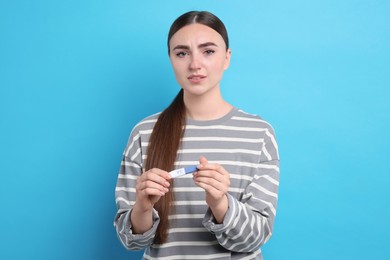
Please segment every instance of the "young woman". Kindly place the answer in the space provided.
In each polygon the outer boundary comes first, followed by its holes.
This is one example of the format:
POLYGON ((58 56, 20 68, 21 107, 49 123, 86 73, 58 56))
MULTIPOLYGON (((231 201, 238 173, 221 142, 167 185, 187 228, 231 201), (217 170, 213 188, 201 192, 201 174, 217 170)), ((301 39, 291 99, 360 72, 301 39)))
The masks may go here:
POLYGON ((279 159, 277 145, 272 127, 258 116, 247 113, 231 105, 221 97, 220 82, 224 72, 229 66, 231 52, 229 45, 227 32, 223 23, 211 13, 193 11, 184 14, 175 20, 170 29, 168 37, 168 54, 181 90, 171 104, 163 112, 146 118, 136 125, 133 130, 123 156, 116 189, 116 201, 118 209, 114 224, 119 238, 126 248, 132 250, 145 249, 144 259, 262 259, 260 247, 270 238, 276 212, 279 178, 279 159), (175 178, 171 178, 170 170, 196 165, 196 172, 175 178))

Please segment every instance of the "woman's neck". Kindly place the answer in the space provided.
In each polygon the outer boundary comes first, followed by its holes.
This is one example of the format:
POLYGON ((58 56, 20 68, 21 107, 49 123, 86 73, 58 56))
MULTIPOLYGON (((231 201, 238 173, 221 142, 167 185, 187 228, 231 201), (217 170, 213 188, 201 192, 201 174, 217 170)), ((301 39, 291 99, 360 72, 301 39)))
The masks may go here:
POLYGON ((203 95, 197 96, 191 95, 191 96, 184 94, 184 101, 186 109, 186 114, 188 118, 201 121, 208 120, 212 120, 220 118, 230 112, 233 106, 224 100, 219 92, 213 95, 203 95))

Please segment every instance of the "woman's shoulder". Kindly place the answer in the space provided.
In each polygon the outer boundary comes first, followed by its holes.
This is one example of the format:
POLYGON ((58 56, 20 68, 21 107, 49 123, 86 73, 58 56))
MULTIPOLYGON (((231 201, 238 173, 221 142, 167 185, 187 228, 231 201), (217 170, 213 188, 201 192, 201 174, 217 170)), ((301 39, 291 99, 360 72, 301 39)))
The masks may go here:
POLYGON ((143 118, 134 126, 132 131, 135 132, 143 131, 145 130, 149 130, 153 129, 154 126, 157 121, 158 118, 161 113, 162 112, 158 112, 158 113, 153 114, 143 118))
POLYGON ((273 131, 273 127, 272 127, 271 123, 264 119, 259 115, 257 114, 249 113, 241 109, 237 108, 233 117, 231 118, 233 119, 254 127, 265 128, 267 128, 273 131))

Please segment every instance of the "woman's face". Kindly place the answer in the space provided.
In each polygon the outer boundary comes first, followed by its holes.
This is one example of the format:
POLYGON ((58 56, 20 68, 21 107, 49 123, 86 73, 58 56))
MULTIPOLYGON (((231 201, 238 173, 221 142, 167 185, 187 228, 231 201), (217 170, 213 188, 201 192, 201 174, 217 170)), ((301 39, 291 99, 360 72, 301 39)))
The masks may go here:
POLYGON ((219 91, 219 84, 224 71, 228 68, 230 60, 230 49, 226 51, 226 46, 222 37, 219 33, 207 26, 200 24, 191 24, 182 28, 173 35, 169 43, 171 63, 177 80, 179 84, 187 95, 203 95, 210 92, 219 91))

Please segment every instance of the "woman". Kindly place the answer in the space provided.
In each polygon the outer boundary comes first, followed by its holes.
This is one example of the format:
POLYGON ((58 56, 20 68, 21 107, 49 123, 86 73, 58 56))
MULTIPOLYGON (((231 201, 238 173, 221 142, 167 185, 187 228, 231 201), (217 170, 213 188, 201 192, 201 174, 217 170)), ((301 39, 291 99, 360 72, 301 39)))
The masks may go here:
POLYGON ((228 37, 224 24, 215 16, 208 12, 197 12, 193 11, 184 14, 175 20, 170 29, 168 36, 168 54, 181 90, 168 108, 161 113, 146 118, 134 127, 124 153, 116 189, 116 201, 118 209, 114 224, 119 238, 126 248, 132 250, 145 249, 144 259, 262 259, 260 247, 270 238, 275 217, 279 179, 279 159, 276 141, 272 127, 258 116, 246 113, 225 101, 221 96, 220 83, 223 73, 229 66, 231 51, 229 47, 228 37), (197 172, 175 178, 171 177, 170 170, 196 165, 197 172))

